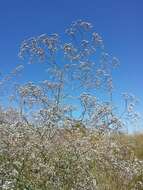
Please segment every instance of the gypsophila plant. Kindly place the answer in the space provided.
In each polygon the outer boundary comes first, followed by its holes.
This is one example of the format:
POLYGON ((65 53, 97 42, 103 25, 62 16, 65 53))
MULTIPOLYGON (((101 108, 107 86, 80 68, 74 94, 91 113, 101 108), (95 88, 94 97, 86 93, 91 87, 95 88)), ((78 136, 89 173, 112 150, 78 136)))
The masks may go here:
MULTIPOLYGON (((123 111, 118 110, 113 101, 114 88, 112 75, 115 69, 119 64, 119 60, 107 53, 102 37, 95 31, 93 25, 85 21, 79 20, 72 23, 65 31, 66 36, 63 41, 58 34, 44 34, 24 40, 20 46, 19 57, 31 64, 46 64, 47 78, 41 82, 37 77, 37 82, 30 81, 24 84, 14 84, 12 93, 9 97, 14 106, 9 106, 8 108, 0 107, 0 189, 5 190, 108 190, 139 190, 143 189, 143 159, 139 158, 132 147, 132 142, 125 136, 121 132, 124 127, 128 126, 129 122, 137 121, 138 115, 135 111, 135 107, 137 103, 136 98, 132 95, 124 93, 123 96, 124 104, 123 111)), ((20 65, 12 74, 13 77, 21 69, 20 65)), ((6 79, 2 79, 0 84, 4 83, 6 79)), ((7 81, 12 79, 8 77, 7 81)))

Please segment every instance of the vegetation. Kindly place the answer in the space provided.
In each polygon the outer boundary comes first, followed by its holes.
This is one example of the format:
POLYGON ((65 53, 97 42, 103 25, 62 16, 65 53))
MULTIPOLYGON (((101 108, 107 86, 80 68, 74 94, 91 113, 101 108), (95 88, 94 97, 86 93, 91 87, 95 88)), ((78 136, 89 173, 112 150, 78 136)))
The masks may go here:
MULTIPOLYGON (((35 82, 29 82, 25 84, 13 84, 11 94, 8 95, 13 104, 7 107, 1 106, 0 113, 0 188, 3 190, 109 190, 143 190, 143 154, 142 145, 143 135, 129 135, 122 132, 123 129, 138 121, 138 114, 134 111, 137 101, 134 96, 126 93, 123 94, 124 106, 122 111, 115 106, 113 100, 113 93, 114 89, 113 84, 112 74, 119 63, 118 59, 106 53, 102 38, 98 33, 94 31, 92 24, 81 20, 72 23, 70 27, 66 30, 67 37, 62 41, 57 34, 47 35, 45 34, 25 40, 21 45, 19 54, 20 58, 35 64, 39 61, 47 65, 47 80, 35 82), (65 44, 64 40, 71 41, 65 44)), ((1 79, 1 88, 23 69, 23 66, 18 66, 9 76, 1 79)))

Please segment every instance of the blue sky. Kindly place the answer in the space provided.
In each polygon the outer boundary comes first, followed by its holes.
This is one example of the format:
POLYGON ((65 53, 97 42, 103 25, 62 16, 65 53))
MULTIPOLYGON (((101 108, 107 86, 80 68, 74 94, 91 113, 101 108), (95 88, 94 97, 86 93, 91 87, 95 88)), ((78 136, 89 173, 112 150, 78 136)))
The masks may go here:
MULTIPOLYGON (((143 50, 143 1, 141 0, 69 0, 0 0, 0 69, 4 72, 8 72, 18 64, 21 63, 17 56, 20 43, 26 38, 44 33, 51 33, 56 32, 62 34, 67 26, 73 21, 80 19, 86 20, 91 22, 94 24, 95 28, 103 37, 107 51, 120 59, 121 65, 117 72, 114 80, 117 91, 117 93, 127 91, 134 93, 141 101, 140 109, 142 110, 143 100, 143 50)), ((39 73, 38 69, 33 72, 33 70, 29 65, 29 70, 27 71, 26 78, 39 73)))

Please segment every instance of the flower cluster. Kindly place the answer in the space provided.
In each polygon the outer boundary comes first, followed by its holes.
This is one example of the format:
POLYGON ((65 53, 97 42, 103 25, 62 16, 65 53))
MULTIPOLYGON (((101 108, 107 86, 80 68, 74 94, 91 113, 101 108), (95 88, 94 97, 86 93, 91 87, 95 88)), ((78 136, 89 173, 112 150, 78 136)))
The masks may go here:
MULTIPOLYGON (((42 81, 35 82, 28 82, 25 84, 20 84, 13 88, 14 93, 10 98, 14 106, 0 107, 0 189, 5 190, 102 190, 108 189, 127 190, 136 190, 143 189, 143 161, 135 153, 130 142, 121 131, 128 122, 133 120, 137 121, 137 113, 134 111, 137 101, 133 95, 125 94, 123 96, 125 104, 123 112, 120 114, 113 101, 113 81, 112 77, 113 69, 119 65, 119 60, 109 55, 105 50, 102 37, 98 33, 94 31, 91 23, 81 20, 72 23, 70 27, 66 30, 66 34, 70 37, 70 42, 62 42, 57 34, 49 35, 45 34, 25 40, 21 45, 19 56, 34 62, 41 60, 47 65, 47 79, 42 81)), ((23 66, 18 66, 9 76, 1 80, 1 84, 9 80, 23 69, 23 66)))

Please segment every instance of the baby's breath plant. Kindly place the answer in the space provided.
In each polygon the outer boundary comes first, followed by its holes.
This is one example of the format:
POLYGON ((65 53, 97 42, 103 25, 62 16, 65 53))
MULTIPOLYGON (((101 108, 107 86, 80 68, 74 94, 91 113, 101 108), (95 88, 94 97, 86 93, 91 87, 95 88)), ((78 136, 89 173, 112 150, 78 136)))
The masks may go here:
MULTIPOLYGON (((119 63, 118 59, 107 53, 102 37, 95 31, 93 25, 85 21, 79 20, 72 23, 65 31, 66 36, 63 41, 58 34, 53 34, 49 35, 45 34, 27 39, 22 42, 19 53, 19 57, 28 62, 33 64, 42 63, 47 66, 47 79, 42 81, 37 78, 37 83, 30 81, 24 84, 17 84, 13 95, 10 99, 14 102, 14 106, 6 109, 1 106, 0 111, 0 189, 5 190, 108 190, 139 190, 143 189, 143 162, 139 153, 134 151, 134 146, 130 143, 129 139, 121 133, 122 129, 128 125, 130 119, 136 121, 138 115, 133 111, 137 102, 133 96, 128 94, 123 95, 125 104, 123 112, 119 113, 114 103, 113 98, 114 88, 112 74, 119 63)), ((12 73, 14 76, 19 68, 12 73)))

